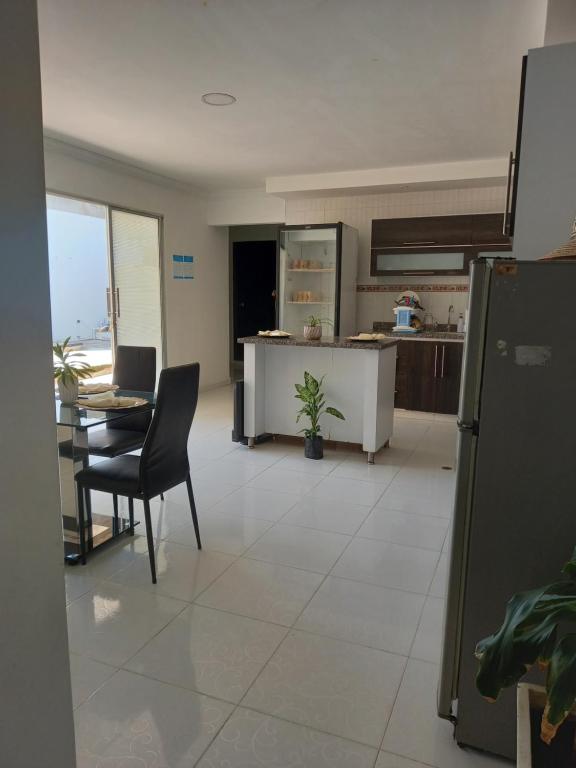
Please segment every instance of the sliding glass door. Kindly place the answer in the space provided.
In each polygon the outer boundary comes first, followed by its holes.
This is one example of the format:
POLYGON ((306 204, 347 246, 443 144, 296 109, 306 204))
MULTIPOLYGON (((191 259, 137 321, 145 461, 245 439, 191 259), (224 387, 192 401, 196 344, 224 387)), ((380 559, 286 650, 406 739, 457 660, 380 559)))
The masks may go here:
POLYGON ((157 352, 157 372, 161 370, 163 363, 160 258, 160 220, 156 217, 136 213, 112 207, 109 212, 110 242, 110 266, 111 282, 109 298, 109 308, 114 345, 153 346, 157 352))
POLYGON ((161 218, 49 193, 47 197, 47 211, 53 340, 60 342, 69 337, 71 346, 85 354, 85 358, 95 369, 94 380, 110 381, 116 345, 151 346, 157 349, 157 372, 163 367, 163 331, 161 293, 161 218))
POLYGON ((107 213, 106 206, 90 202, 49 194, 47 198, 47 221, 53 342, 61 342, 70 337, 71 346, 85 354, 87 362, 95 369, 95 378, 104 379, 111 376, 113 357, 112 347, 113 343, 107 308, 107 293, 109 289, 109 259, 107 213))

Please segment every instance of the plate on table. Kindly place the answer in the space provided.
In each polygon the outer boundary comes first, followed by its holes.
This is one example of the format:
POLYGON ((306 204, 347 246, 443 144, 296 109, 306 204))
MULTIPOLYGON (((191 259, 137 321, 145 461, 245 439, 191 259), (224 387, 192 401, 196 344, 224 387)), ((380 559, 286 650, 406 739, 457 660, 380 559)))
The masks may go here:
POLYGON ((281 330, 267 330, 265 331, 258 331, 258 336, 268 337, 281 338, 286 338, 291 337, 291 333, 281 330))
POLYGON ((372 342, 378 342, 383 340, 387 338, 386 334, 378 333, 361 333, 355 336, 350 336, 345 339, 348 341, 369 343, 372 342))
POLYGON ((79 384, 79 394, 86 395, 100 394, 108 392, 117 390, 119 386, 115 384, 101 383, 89 383, 85 384, 79 384))
POLYGON ((90 411, 91 410, 105 411, 112 410, 122 410, 140 407, 150 404, 146 399, 137 397, 115 397, 111 395, 109 396, 99 397, 81 401, 76 404, 90 411))

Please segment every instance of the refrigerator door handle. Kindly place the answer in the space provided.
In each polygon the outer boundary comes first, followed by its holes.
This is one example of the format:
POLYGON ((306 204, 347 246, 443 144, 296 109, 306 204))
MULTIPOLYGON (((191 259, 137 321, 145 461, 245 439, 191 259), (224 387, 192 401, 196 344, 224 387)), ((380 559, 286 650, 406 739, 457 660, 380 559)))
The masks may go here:
POLYGON ((446 345, 442 345, 442 352, 441 373, 441 378, 444 378, 445 355, 446 349, 446 345))
POLYGON ((469 534, 472 509, 472 499, 477 439, 471 430, 459 428, 458 442, 457 474, 454 501, 454 512, 449 574, 444 621, 444 636, 442 649, 441 672, 438 690, 438 716, 452 721, 456 720, 453 703, 457 699, 461 648, 462 618, 466 578, 469 534))
POLYGON ((434 367, 434 378, 437 378, 437 370, 438 350, 438 345, 435 345, 434 367))

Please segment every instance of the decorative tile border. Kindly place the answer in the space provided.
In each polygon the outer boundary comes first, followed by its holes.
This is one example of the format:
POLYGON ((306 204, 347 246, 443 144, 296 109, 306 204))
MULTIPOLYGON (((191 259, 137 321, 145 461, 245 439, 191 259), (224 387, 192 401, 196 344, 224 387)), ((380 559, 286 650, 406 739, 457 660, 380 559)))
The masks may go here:
POLYGON ((412 290, 418 293, 425 292, 468 292, 470 287, 466 284, 453 284, 379 284, 357 285, 356 290, 359 293, 372 293, 387 292, 398 293, 404 290, 412 290))

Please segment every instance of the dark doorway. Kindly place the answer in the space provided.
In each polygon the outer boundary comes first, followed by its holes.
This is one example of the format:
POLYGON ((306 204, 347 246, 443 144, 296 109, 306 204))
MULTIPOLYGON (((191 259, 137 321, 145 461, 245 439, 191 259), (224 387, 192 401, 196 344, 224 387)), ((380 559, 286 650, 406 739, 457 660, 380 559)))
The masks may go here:
POLYGON ((237 343, 237 338, 256 334, 260 330, 274 329, 276 325, 276 276, 277 242, 271 241, 234 242, 232 253, 234 361, 243 361, 243 345, 237 343))

